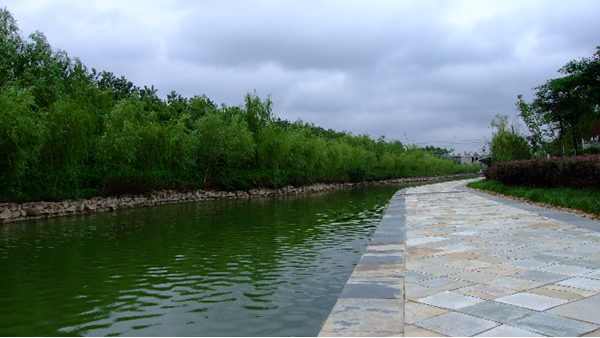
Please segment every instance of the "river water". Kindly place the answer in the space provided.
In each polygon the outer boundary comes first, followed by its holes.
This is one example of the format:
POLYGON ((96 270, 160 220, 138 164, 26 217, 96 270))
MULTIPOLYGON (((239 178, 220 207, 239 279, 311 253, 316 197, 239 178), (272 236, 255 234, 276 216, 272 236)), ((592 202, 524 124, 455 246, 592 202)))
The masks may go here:
POLYGON ((401 186, 389 185, 354 188, 328 193, 268 198, 214 201, 168 205, 0 225, 0 336, 267 336, 316 336, 364 250, 382 214, 384 205, 401 186))

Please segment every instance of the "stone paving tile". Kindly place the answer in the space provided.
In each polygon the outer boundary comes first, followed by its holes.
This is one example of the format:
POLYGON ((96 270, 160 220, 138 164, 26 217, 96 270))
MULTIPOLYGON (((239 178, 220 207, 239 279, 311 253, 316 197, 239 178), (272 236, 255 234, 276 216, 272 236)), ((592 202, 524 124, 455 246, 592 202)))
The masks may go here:
POLYGON ((417 301, 423 303, 443 308, 456 310, 465 307, 479 303, 485 301, 475 297, 467 296, 452 292, 448 291, 444 291, 433 295, 418 299, 417 301))
POLYGON ((589 273, 594 271, 593 269, 589 269, 575 266, 563 265, 554 265, 552 266, 540 269, 538 270, 543 271, 550 272, 571 276, 578 276, 589 273))
POLYGON ((439 333, 421 328, 417 326, 411 325, 405 325, 404 330, 404 336, 407 337, 447 337, 447 335, 443 335, 439 333))
POLYGON ((340 299, 347 298, 351 298, 355 299, 359 298, 374 299, 386 299, 403 298, 403 284, 396 280, 379 280, 370 279, 360 280, 350 279, 348 283, 346 284, 339 297, 340 299))
POLYGON ((477 270, 482 268, 491 266, 492 264, 490 263, 480 262, 473 260, 466 260, 462 259, 454 262, 443 264, 447 266, 448 266, 465 270, 477 270))
POLYGON ((458 268, 454 268, 445 266, 431 266, 433 267, 422 268, 418 270, 420 272, 435 276, 443 276, 456 273, 463 271, 462 270, 458 268))
POLYGON ((499 325, 498 323, 458 312, 451 312, 425 320, 417 324, 419 326, 429 330, 450 336, 458 336, 460 337, 471 336, 488 330, 499 325))
POLYGON ((581 259, 573 260, 569 261, 568 264, 572 266, 577 266, 587 268, 594 270, 596 270, 600 268, 600 259, 587 259, 590 257, 585 257, 581 259))
POLYGON ((435 294, 442 292, 442 290, 422 286, 406 282, 405 285, 405 299, 410 300, 415 300, 429 296, 435 294))
POLYGON ((546 313, 539 313, 511 323, 510 325, 549 336, 570 337, 578 336, 598 329, 597 325, 569 319, 559 316, 546 313))
POLYGON ((555 298, 550 297, 537 294, 523 292, 498 298, 494 301, 513 305, 534 310, 539 311, 543 311, 551 308, 568 302, 567 300, 555 298))
POLYGON ((552 263, 531 259, 524 259, 520 260, 517 260, 504 263, 501 265, 508 266, 522 268, 529 269, 533 269, 545 267, 550 265, 554 263, 552 263))
POLYGON ((435 265, 441 265, 456 262, 456 258, 446 257, 446 255, 439 255, 441 256, 429 257, 422 259, 423 262, 431 263, 435 265))
POLYGON ((410 301, 405 301, 405 323, 411 324, 425 320, 429 318, 433 317, 449 312, 450 310, 424 304, 410 301))
POLYGON ((383 277, 387 276, 391 277, 396 276, 404 276, 405 273, 404 268, 404 264, 400 263, 387 263, 383 264, 358 264, 352 273, 352 277, 360 277, 364 276, 377 277, 383 277))
POLYGON ((569 275, 562 274, 549 272, 541 270, 528 270, 528 271, 513 275, 512 277, 530 280, 541 282, 549 283, 553 283, 559 281, 564 280, 569 278, 569 275))
POLYGON ((587 298, 557 307, 546 312, 564 317, 575 319, 592 323, 600 325, 600 302, 591 300, 587 298))
POLYGON ((542 282, 527 280, 518 278, 508 277, 502 276, 489 281, 487 281, 483 284, 494 286, 501 287, 517 291, 523 291, 541 286, 547 283, 542 282))
POLYGON ((412 270, 420 268, 430 267, 435 265, 434 263, 430 263, 422 260, 407 260, 405 264, 405 265, 406 270, 412 270))
POLYGON ((493 301, 488 301, 460 309, 457 311, 485 319, 501 323, 505 323, 510 322, 534 313, 533 311, 521 307, 500 303, 493 301))
POLYGON ((460 288, 474 284, 469 282, 454 279, 445 277, 441 277, 439 278, 430 279, 417 282, 417 284, 441 290, 448 291, 460 288))
POLYGON ((490 273, 494 275, 506 276, 510 276, 515 275, 522 272, 529 271, 525 269, 513 268, 512 268, 504 266, 494 265, 490 265, 492 266, 485 267, 478 270, 479 271, 487 273, 490 273))
POLYGON ((595 271, 591 273, 586 274, 584 277, 588 278, 599 279, 600 281, 600 270, 596 270, 598 271, 595 271))
POLYGON ((475 336, 476 337, 544 337, 543 335, 527 330, 522 329, 518 328, 508 325, 503 325, 496 327, 475 336))
POLYGON ((366 247, 365 253, 386 251, 384 252, 390 251, 394 252, 395 251, 400 251, 400 252, 404 250, 404 245, 396 244, 385 244, 381 245, 370 245, 366 247))
POLYGON ((435 276, 428 274, 423 273, 416 271, 407 270, 406 273, 405 282, 410 283, 416 283, 425 280, 435 278, 435 276))
POLYGON ((458 279, 474 283, 481 283, 497 278, 497 275, 489 274, 484 272, 476 271, 466 271, 468 272, 463 272, 455 274, 450 275, 449 277, 454 279, 458 279))
POLYGON ((391 332, 402 333, 404 320, 403 315, 403 301, 400 299, 339 299, 323 326, 320 336, 330 335, 331 333, 340 332, 346 335, 351 332, 391 332))
POLYGON ((580 289, 597 292, 600 292, 600 280, 585 278, 578 277, 574 277, 557 283, 559 285, 561 285, 580 289))
POLYGON ((565 286, 554 284, 550 284, 545 286, 543 286, 549 289, 563 291, 570 293, 572 293, 582 297, 583 298, 589 297, 597 294, 597 292, 582 289, 565 286))
POLYGON ((580 336, 582 337, 600 337, 600 329, 593 331, 583 335, 580 336))
POLYGON ((570 301, 579 300, 585 297, 575 293, 569 291, 574 289, 569 288, 552 285, 547 285, 534 289, 528 290, 528 293, 531 293, 545 296, 570 301), (563 290, 567 288, 567 291, 563 290), (558 289, 562 288, 564 289, 558 289))
POLYGON ((516 291, 500 287, 496 287, 480 284, 475 285, 453 290, 454 292, 486 300, 492 300, 504 296, 515 293, 516 291))
POLYGON ((472 260, 477 258, 481 256, 482 255, 478 254, 467 252, 457 252, 455 253, 445 254, 441 256, 448 258, 451 258, 463 260, 472 260))
POLYGON ((400 263, 389 263, 387 264, 358 264, 352 274, 350 278, 354 279, 367 278, 400 278, 404 277, 405 273, 404 265, 400 263))

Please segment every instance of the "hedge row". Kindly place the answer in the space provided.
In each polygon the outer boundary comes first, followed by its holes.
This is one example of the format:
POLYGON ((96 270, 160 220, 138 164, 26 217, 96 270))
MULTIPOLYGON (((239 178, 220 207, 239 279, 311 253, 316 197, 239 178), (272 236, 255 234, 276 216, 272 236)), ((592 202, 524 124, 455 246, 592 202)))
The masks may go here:
POLYGON ((586 156, 560 157, 554 158, 546 158, 498 163, 484 171, 484 176, 488 179, 494 179, 508 185, 514 185, 544 188, 559 187, 582 188, 591 188, 600 189, 600 155, 588 155, 586 156))

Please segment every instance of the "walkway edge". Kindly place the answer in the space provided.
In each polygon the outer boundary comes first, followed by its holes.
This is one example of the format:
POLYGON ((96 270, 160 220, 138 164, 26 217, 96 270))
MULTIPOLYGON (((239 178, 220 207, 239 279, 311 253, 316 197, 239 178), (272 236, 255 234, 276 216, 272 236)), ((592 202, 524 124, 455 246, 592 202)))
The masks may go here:
POLYGON ((390 202, 387 209, 361 259, 349 279, 319 334, 320 337, 352 336, 368 335, 383 336, 393 336, 402 335, 404 331, 404 293, 406 217, 405 196, 406 188, 395 193, 390 202))
POLYGON ((506 198, 501 197, 470 189, 466 189, 466 183, 462 183, 456 186, 456 189, 464 191, 468 193, 500 203, 510 206, 518 208, 525 211, 541 215, 555 220, 574 225, 578 227, 597 232, 600 232, 600 222, 568 213, 545 208, 506 198))

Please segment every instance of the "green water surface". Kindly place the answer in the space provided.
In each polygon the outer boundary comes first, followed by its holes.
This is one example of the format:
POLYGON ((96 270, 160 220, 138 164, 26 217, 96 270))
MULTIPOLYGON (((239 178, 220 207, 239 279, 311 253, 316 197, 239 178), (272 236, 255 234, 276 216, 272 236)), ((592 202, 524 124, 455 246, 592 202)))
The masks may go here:
POLYGON ((401 186, 389 186, 355 188, 334 192, 283 197, 186 203, 0 225, 0 336, 118 336, 315 336, 334 305, 340 292, 362 254, 382 214, 384 205, 401 186))

